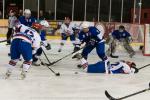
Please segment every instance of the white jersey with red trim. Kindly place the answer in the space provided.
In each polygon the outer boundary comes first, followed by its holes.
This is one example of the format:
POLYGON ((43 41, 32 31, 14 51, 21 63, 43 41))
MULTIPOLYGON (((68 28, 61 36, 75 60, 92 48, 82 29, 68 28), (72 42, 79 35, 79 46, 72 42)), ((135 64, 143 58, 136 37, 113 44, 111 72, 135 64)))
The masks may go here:
POLYGON ((60 33, 64 33, 68 35, 70 35, 74 34, 73 27, 74 29, 74 25, 75 24, 71 23, 68 25, 64 23, 61 25, 60 32, 60 33))
POLYGON ((127 64, 121 61, 119 62, 114 63, 116 64, 111 64, 110 71, 112 74, 119 73, 130 74, 135 72, 135 70, 133 69, 127 64))
POLYGON ((32 47, 37 48, 41 47, 40 46, 41 40, 40 36, 37 31, 29 27, 22 24, 21 24, 17 26, 15 30, 15 32, 13 36, 13 39, 16 39, 17 38, 25 40, 27 42, 32 44, 32 47))

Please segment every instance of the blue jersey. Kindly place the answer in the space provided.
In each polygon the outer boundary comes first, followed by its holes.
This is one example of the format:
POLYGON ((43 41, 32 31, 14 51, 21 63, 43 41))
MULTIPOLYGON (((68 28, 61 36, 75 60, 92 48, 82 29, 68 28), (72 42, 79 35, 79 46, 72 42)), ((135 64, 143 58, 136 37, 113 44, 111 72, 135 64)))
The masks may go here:
POLYGON ((113 38, 117 39, 118 40, 123 39, 121 38, 126 38, 131 36, 130 33, 128 33, 125 29, 123 32, 119 32, 119 30, 114 30, 112 33, 113 38))
POLYGON ((21 16, 20 15, 19 20, 21 23, 21 24, 25 24, 23 25, 30 27, 33 25, 31 24, 35 22, 35 18, 31 17, 29 18, 25 18, 25 16, 21 16))
POLYGON ((119 63, 121 62, 116 62, 115 64, 111 64, 110 71, 111 69, 111 73, 115 74, 120 73, 125 73, 123 69, 125 67, 121 64, 119 63))
POLYGON ((97 43, 101 42, 103 40, 103 36, 100 32, 96 27, 89 27, 89 31, 86 33, 85 34, 82 30, 79 34, 79 38, 82 43, 87 42, 85 43, 89 43, 92 39, 93 40, 97 43))

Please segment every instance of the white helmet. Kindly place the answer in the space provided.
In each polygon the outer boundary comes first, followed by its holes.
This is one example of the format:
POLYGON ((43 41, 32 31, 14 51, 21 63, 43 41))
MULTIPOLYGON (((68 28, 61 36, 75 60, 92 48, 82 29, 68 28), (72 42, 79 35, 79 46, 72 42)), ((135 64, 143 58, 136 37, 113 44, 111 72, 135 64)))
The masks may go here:
POLYGON ((90 23, 86 21, 84 21, 81 26, 83 30, 83 28, 88 28, 90 25, 90 23))
POLYGON ((40 24, 45 27, 49 27, 49 23, 45 20, 41 20, 43 21, 40 21, 40 24))
POLYGON ((31 13, 30 9, 25 9, 24 13, 27 14, 31 14, 31 13))
POLYGON ((80 28, 80 26, 76 24, 74 25, 74 29, 79 30, 80 28))

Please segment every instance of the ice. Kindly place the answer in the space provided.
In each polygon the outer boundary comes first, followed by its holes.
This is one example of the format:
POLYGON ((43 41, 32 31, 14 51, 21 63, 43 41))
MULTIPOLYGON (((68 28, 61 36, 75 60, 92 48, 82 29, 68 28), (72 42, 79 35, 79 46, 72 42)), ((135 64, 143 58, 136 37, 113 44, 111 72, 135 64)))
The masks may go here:
MULTIPOLYGON (((0 43, 0 91, 0 100, 108 100, 105 95, 104 92, 106 89, 112 96, 117 97, 121 97, 138 91, 143 89, 148 88, 148 84, 150 81, 150 67, 140 70, 139 74, 131 75, 116 75, 94 74, 89 74, 84 72, 80 69, 79 69, 75 66, 80 62, 76 60, 72 60, 70 56, 66 58, 52 66, 50 67, 57 72, 60 72, 61 76, 59 77, 55 76, 46 66, 40 66, 38 67, 34 66, 30 69, 26 79, 24 80, 19 80, 21 70, 20 68, 22 61, 19 62, 13 72, 12 76, 7 80, 4 79, 4 77, 9 59, 8 54, 9 50, 9 46, 4 45, 7 43, 0 43), (76 75, 75 72, 79 72, 76 75)), ((58 53, 57 51, 59 47, 59 41, 57 40, 52 40, 48 41, 50 42, 52 46, 52 50, 48 51, 45 50, 46 53, 51 61, 54 61, 72 52, 73 48, 73 47, 70 42, 67 42, 61 53, 58 53)), ((110 57, 110 61, 113 62, 123 59, 127 60, 134 61, 136 62, 138 67, 145 65, 150 63, 150 57, 146 57, 141 54, 138 50, 139 49, 135 48, 137 53, 135 57, 131 58, 129 58, 127 53, 123 49, 119 50, 120 51, 115 54, 119 55, 119 59, 111 59, 110 57)), ((150 100, 150 91, 148 91, 141 94, 131 97, 125 100, 150 100)), ((89 55, 89 60, 88 58, 89 63, 94 63, 98 61, 99 59, 96 54, 94 49, 94 51, 89 55)), ((42 54, 42 58, 46 63, 46 60, 42 54)))

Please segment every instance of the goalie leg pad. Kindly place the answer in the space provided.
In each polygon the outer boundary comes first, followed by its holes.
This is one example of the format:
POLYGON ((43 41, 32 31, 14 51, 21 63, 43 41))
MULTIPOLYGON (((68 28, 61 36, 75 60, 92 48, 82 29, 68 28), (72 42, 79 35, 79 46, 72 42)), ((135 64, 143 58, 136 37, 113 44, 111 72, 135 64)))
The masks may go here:
POLYGON ((129 54, 133 56, 134 54, 135 56, 135 51, 133 49, 130 45, 129 43, 125 42, 123 42, 123 45, 126 50, 129 54))

